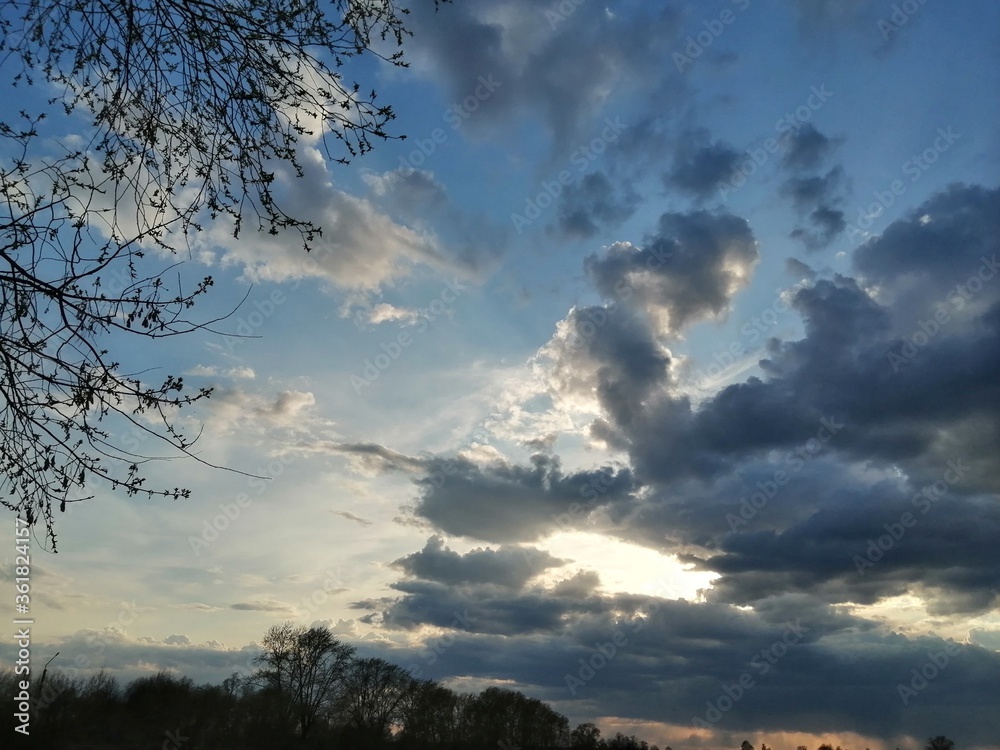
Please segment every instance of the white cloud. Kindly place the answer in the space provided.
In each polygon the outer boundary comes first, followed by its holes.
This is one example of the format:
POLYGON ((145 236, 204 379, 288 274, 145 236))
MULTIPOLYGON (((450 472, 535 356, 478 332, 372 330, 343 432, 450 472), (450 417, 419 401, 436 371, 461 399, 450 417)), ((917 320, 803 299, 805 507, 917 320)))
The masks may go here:
POLYGON ((247 366, 234 367, 223 369, 216 366, 209 366, 198 364, 185 372, 184 375, 188 376, 211 377, 220 377, 234 379, 254 379, 256 375, 255 371, 251 368, 247 366))

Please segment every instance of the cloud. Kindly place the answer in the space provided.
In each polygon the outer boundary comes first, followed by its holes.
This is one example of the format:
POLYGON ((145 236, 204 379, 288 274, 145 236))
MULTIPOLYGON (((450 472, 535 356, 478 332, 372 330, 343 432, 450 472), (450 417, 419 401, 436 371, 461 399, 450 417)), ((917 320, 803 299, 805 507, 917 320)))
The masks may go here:
POLYGON ((351 521, 358 523, 363 526, 371 526, 373 522, 348 511, 335 511, 331 510, 330 512, 351 521))
POLYGON ((780 186, 781 193, 792 200, 792 204, 800 216, 808 219, 811 226, 795 228, 789 235, 800 242, 811 252, 826 248, 847 226, 844 213, 839 207, 844 203, 847 184, 843 168, 838 165, 831 168, 824 174, 818 170, 827 157, 840 145, 840 140, 831 138, 821 133, 812 124, 806 124, 787 137, 787 149, 781 163, 782 168, 792 175, 780 186))
MULTIPOLYGON (((539 539, 559 530, 562 517, 572 507, 581 508, 600 493, 594 488, 601 488, 601 497, 609 500, 627 495, 633 487, 629 471, 605 467, 598 470, 564 473, 557 458, 536 454, 525 467, 500 460, 481 466, 463 457, 452 459, 435 457, 427 459, 425 467, 426 474, 415 480, 420 493, 413 510, 416 516, 426 520, 445 533, 501 543, 539 539)), ((584 524, 587 513, 580 510, 568 523, 584 524)))
POLYGON ((853 268, 867 283, 878 287, 878 298, 892 308, 909 329, 917 316, 931 315, 943 305, 961 322, 968 322, 1000 300, 1000 281, 995 277, 994 256, 1000 251, 1000 188, 954 184, 932 197, 886 228, 881 236, 873 238, 857 248, 852 259, 853 268), (982 276, 994 275, 990 279, 976 278, 980 271, 982 276))
POLYGON ((403 326, 414 325, 420 320, 420 312, 417 310, 402 308, 386 303, 379 303, 372 306, 364 315, 368 323, 377 325, 382 323, 391 322, 398 322, 403 326))
POLYGON ((816 271, 806 263, 796 258, 787 258, 785 262, 786 271, 791 275, 799 279, 812 280, 816 279, 816 271))
POLYGON ((841 142, 820 133, 811 123, 807 123, 789 135, 785 143, 786 149, 781 166, 791 170, 810 170, 817 169, 825 159, 841 142))
POLYGON ((493 132, 513 117, 527 115, 543 122, 553 137, 558 137, 557 149, 572 150, 586 136, 600 110, 624 91, 647 91, 664 85, 663 79, 680 78, 669 56, 680 27, 680 16, 674 8, 636 8, 637 13, 609 14, 599 5, 581 4, 559 24, 545 20, 545 9, 527 0, 488 1, 478 0, 448 8, 448 23, 442 23, 432 8, 415 9, 411 17, 414 36, 407 56, 416 69, 431 72, 447 91, 448 99, 458 106, 476 91, 481 76, 498 82, 494 89, 467 117, 454 116, 463 131, 481 134, 493 132), (649 76, 650 70, 661 71, 658 76, 649 76))
MULTIPOLYGON (((403 454, 376 443, 316 443, 310 448, 348 456, 352 461, 352 471, 367 476, 373 476, 380 473, 393 472, 413 473, 423 471, 426 465, 421 459, 403 454)), ((311 446, 302 446, 308 450, 311 446)))
POLYGON ((789 180, 782 185, 782 193, 791 198, 796 209, 802 212, 835 200, 838 192, 843 183, 843 170, 839 167, 834 167, 825 174, 807 177, 796 177, 789 180))
MULTIPOLYGON (((270 441, 276 441, 289 447, 299 444, 310 444, 319 435, 332 434, 333 428, 332 423, 317 414, 315 396, 312 392, 289 389, 268 393, 257 391, 249 391, 239 386, 217 386, 212 395, 200 409, 199 418, 207 434, 217 437, 237 435, 245 437, 266 435, 270 441)), ((197 429, 193 421, 190 430, 197 429)))
POLYGON ((792 177, 782 184, 781 189, 782 194, 790 198, 799 214, 808 218, 811 224, 809 228, 798 227, 789 235, 803 243, 808 250, 815 251, 828 246, 846 227, 844 212, 836 207, 843 203, 845 182, 842 167, 836 166, 822 175, 792 177))
POLYGON ((834 239, 844 231, 846 224, 843 211, 823 205, 809 213, 809 217, 814 229, 806 229, 799 227, 793 230, 789 236, 802 242, 808 251, 817 251, 829 246, 834 239))
POLYGON ((726 703, 717 700, 746 674, 736 710, 719 711, 717 731, 791 731, 823 734, 847 728, 874 737, 939 734, 941 725, 960 727, 968 744, 985 743, 1000 726, 985 698, 1000 679, 1000 654, 933 636, 908 638, 807 596, 787 596, 751 611, 723 603, 682 601, 642 595, 597 595, 581 575, 579 584, 563 583, 549 589, 534 587, 519 591, 484 585, 447 586, 418 581, 395 584, 400 597, 358 604, 359 608, 379 607, 383 627, 418 632, 424 624, 446 629, 447 647, 435 648, 433 663, 424 658, 427 644, 393 650, 397 660, 437 679, 460 675, 500 680, 551 701, 601 706, 602 715, 690 727, 694 717, 711 720, 707 706, 733 706, 732 688, 726 703), (930 653, 945 667, 904 703, 897 685, 911 686, 912 671, 928 663, 930 653), (957 702, 935 700, 934 696, 949 695, 957 702))
POLYGON ((256 611, 274 613, 280 614, 284 616, 291 616, 295 614, 294 607, 286 603, 275 600, 263 600, 259 599, 248 602, 239 602, 230 605, 230 609, 244 611, 256 611))
POLYGON ((422 550, 394 561, 391 565, 411 576, 427 581, 432 581, 448 585, 467 583, 492 584, 517 589, 521 588, 532 578, 552 568, 563 564, 567 561, 557 559, 546 552, 526 547, 501 547, 497 550, 477 548, 461 555, 447 548, 440 536, 432 536, 422 550))
POLYGON ((574 239, 588 239, 603 229, 618 227, 633 214, 639 202, 639 197, 629 189, 616 189, 606 175, 601 172, 591 172, 582 177, 579 181, 564 188, 559 200, 557 229, 562 236, 574 239))
POLYGON ((587 256, 585 267, 597 290, 607 299, 628 298, 628 305, 643 312, 655 321, 657 331, 664 335, 678 334, 685 326, 698 320, 722 316, 728 309, 732 297, 749 283, 758 256, 757 243, 746 221, 730 214, 698 211, 690 213, 666 213, 661 216, 656 233, 649 237, 642 250, 627 243, 617 243, 601 254, 587 256))
POLYGON ((720 141, 711 142, 707 130, 700 129, 686 132, 678 141, 672 165, 663 178, 667 187, 684 191, 699 200, 705 200, 716 191, 718 183, 728 178, 734 173, 741 154, 730 145, 720 141))
POLYGON ((1000 397, 995 375, 1000 369, 1000 285, 990 264, 996 243, 996 189, 955 187, 929 200, 857 250, 854 261, 863 278, 810 275, 784 297, 805 330, 799 340, 769 340, 758 364, 763 375, 726 386, 695 403, 673 375, 674 356, 659 341, 661 319, 685 322, 721 312, 745 280, 757 254, 742 220, 705 214, 667 215, 659 241, 672 252, 659 255, 621 243, 585 261, 591 278, 610 303, 572 309, 534 359, 555 407, 592 419, 588 433, 628 460, 628 468, 566 473, 555 455, 535 455, 528 464, 425 458, 414 512, 444 532, 499 542, 542 539, 562 513, 571 529, 596 521, 622 539, 681 554, 690 564, 723 574, 710 593, 717 601, 759 605, 784 593, 813 591, 828 602, 873 604, 904 593, 918 596, 942 616, 982 611, 992 599, 988 582, 1000 572, 983 558, 996 530, 990 504, 1000 491, 1000 397), (852 555, 861 554, 908 510, 916 515, 914 496, 941 485, 948 489, 934 508, 874 569, 860 572, 852 555), (955 315, 932 329, 925 322, 942 303, 955 315), (685 298, 681 277, 704 294, 685 298), (895 303, 906 298, 912 317, 901 316, 895 303), (960 481, 941 483, 960 466, 960 481), (581 512, 566 513, 574 501, 581 512))
POLYGON ((653 390, 662 385, 668 377, 671 360, 669 352, 656 341, 645 320, 621 307, 593 306, 572 309, 566 319, 557 324, 555 336, 539 351, 537 358, 544 369, 547 385, 557 405, 581 412, 607 410, 615 415, 619 423, 629 422, 653 390))
POLYGON ((224 369, 214 366, 208 366, 199 364, 191 368, 183 374, 187 376, 208 377, 219 377, 233 379, 253 379, 257 376, 252 368, 245 366, 228 368, 224 369))
POLYGON ((303 168, 302 176, 283 175, 279 181, 281 206, 294 206, 294 218, 311 221, 322 228, 322 234, 315 239, 310 252, 306 252, 298 232, 284 232, 274 235, 245 228, 238 238, 233 238, 233 228, 224 221, 214 222, 196 237, 199 249, 213 253, 220 248, 218 260, 222 267, 241 267, 247 280, 281 282, 317 278, 340 290, 375 292, 409 275, 420 265, 444 272, 461 272, 464 266, 444 249, 430 232, 394 221, 369 200, 352 195, 335 186, 322 153, 314 147, 302 144, 300 156, 303 168))
POLYGON ((432 238, 448 257, 448 264, 440 269, 450 268, 453 273, 468 277, 482 277, 496 267, 509 242, 510 228, 508 224, 498 224, 485 214, 469 212, 451 199, 445 188, 430 171, 404 167, 383 173, 365 172, 362 176, 378 206, 390 216, 432 238))
MULTIPOLYGON (((237 648, 214 641, 197 644, 184 635, 174 634, 162 639, 147 636, 135 637, 120 628, 83 629, 51 641, 38 641, 33 644, 41 650, 72 656, 63 664, 61 658, 54 661, 49 669, 57 672, 64 670, 71 676, 94 674, 103 669, 122 680, 129 680, 163 670, 181 674, 199 681, 220 681, 234 672, 249 674, 254 668, 253 658, 260 652, 254 643, 237 648)), ((12 665, 16 659, 16 644, 1 644, 0 658, 12 665)))

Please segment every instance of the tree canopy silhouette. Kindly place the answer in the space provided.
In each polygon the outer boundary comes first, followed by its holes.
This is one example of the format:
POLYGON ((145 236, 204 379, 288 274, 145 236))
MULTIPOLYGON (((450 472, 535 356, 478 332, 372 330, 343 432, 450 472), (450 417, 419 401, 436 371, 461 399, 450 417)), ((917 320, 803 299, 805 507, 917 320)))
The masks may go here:
POLYGON ((147 488, 142 465, 156 456, 116 439, 108 425, 118 423, 142 438, 156 437, 166 455, 191 455, 195 439, 175 429, 176 410, 210 396, 211 390, 186 391, 182 378, 171 375, 152 381, 146 371, 131 370, 120 355, 129 335, 152 339, 191 333, 218 321, 190 319, 190 308, 212 287, 212 277, 183 280, 174 260, 206 222, 226 220, 236 236, 246 227, 267 233, 296 232, 307 251, 323 229, 283 210, 273 187, 279 171, 302 175, 296 148, 301 137, 314 134, 330 158, 342 163, 372 148, 373 140, 387 138, 392 109, 377 102, 376 93, 344 78, 350 59, 367 54, 401 66, 405 11, 389 0, 240 0, 72 0, 60 3, 14 0, 0 5, 0 76, 6 85, 29 87, 21 115, 0 123, 0 413, 0 502, 32 523, 42 522, 54 550, 53 509, 86 498, 95 477, 128 492, 177 498, 189 495, 185 488, 147 488))

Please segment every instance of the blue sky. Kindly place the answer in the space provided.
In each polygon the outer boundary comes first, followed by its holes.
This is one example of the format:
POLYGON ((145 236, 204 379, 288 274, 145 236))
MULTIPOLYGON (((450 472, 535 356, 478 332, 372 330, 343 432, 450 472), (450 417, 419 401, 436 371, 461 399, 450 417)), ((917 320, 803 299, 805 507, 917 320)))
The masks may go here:
MULTIPOLYGON (((254 641, 276 621, 322 622, 356 645, 461 690, 506 685, 548 701, 575 722, 589 720, 679 748, 733 746, 746 737, 775 746, 911 747, 944 733, 964 747, 996 747, 1000 654, 997 449, 1000 445, 998 228, 998 6, 975 1, 745 0, 676 4, 486 1, 413 11, 405 70, 367 61, 351 71, 395 108, 394 139, 346 166, 326 161, 315 137, 300 142, 305 176, 279 175, 288 211, 324 225, 324 240, 306 257, 295 237, 232 236, 225 226, 207 227, 181 271, 193 279, 212 273, 217 285, 199 309, 206 319, 237 308, 221 327, 237 338, 201 333, 148 345, 123 340, 126 365, 184 374, 189 384, 216 388, 211 401, 179 414, 205 460, 270 480, 213 470, 188 460, 149 464, 150 483, 190 486, 190 501, 146 501, 102 489, 58 518, 60 552, 35 555, 36 652, 131 676, 167 667, 206 681, 244 669, 254 641), (945 656, 948 663, 920 688, 911 672, 945 656), (590 673, 582 665, 617 637, 615 655, 590 673)), ((74 137, 64 122, 51 135, 74 137)))

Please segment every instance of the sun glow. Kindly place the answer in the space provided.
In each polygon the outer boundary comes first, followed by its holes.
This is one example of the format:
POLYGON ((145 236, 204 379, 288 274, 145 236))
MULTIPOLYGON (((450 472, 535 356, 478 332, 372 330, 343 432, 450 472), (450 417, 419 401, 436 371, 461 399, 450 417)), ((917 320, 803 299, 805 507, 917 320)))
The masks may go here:
POLYGON ((554 584, 571 576, 581 570, 592 570, 600 576, 600 591, 605 594, 620 593, 642 594, 667 598, 697 600, 699 590, 708 587, 717 574, 690 570, 672 555, 667 555, 645 547, 609 538, 598 534, 582 532, 559 532, 538 545, 559 558, 571 561, 568 565, 550 570, 540 578, 544 584, 554 584))

